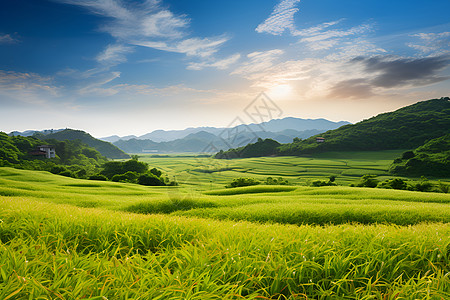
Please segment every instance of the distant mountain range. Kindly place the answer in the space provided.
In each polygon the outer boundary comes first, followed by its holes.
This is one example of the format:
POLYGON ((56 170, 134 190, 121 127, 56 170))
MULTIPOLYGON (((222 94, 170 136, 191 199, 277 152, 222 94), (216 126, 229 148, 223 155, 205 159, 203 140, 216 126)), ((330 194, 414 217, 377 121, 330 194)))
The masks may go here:
POLYGON ((119 148, 128 153, 138 153, 155 152, 159 153, 176 152, 215 152, 219 150, 226 150, 233 147, 238 147, 255 141, 259 138, 268 138, 273 139, 281 143, 288 143, 297 137, 303 139, 350 123, 345 121, 335 122, 324 119, 305 119, 289 117, 281 119, 276 119, 266 122, 258 124, 240 125, 230 128, 203 127, 189 128, 182 130, 157 130, 147 134, 138 137, 132 136, 121 137, 117 136, 111 136, 100 139, 111 142, 119 148))
POLYGON ((78 139, 97 150, 103 155, 109 158, 128 158, 127 153, 158 153, 181 152, 215 152, 245 145, 254 142, 259 138, 265 139, 270 138, 282 143, 290 143, 295 138, 305 139, 329 130, 338 128, 351 123, 343 121, 335 122, 324 119, 305 119, 288 117, 281 119, 276 119, 258 124, 240 125, 229 128, 203 127, 189 128, 182 130, 157 130, 141 136, 132 135, 120 137, 116 135, 98 139, 83 131, 70 129, 48 129, 40 131, 34 130, 28 130, 23 132, 13 131, 8 135, 35 136, 41 139, 72 140, 78 139))

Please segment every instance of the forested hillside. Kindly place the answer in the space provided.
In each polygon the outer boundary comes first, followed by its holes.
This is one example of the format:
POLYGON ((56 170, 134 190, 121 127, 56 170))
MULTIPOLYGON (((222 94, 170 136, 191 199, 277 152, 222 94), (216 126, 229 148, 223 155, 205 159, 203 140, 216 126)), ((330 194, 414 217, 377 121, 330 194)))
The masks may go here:
POLYGON ((400 175, 411 176, 423 176, 421 175, 437 177, 450 177, 450 134, 431 140, 422 146, 418 147, 413 151, 404 152, 401 158, 396 159, 390 169, 391 173, 400 175))
POLYGON ((52 139, 43 141, 35 137, 9 136, 6 133, 0 132, 0 166, 9 166, 24 169, 48 171, 57 174, 73 177, 84 178, 99 171, 100 166, 107 162, 107 158, 103 156, 96 150, 83 143, 79 140, 69 141, 70 140, 60 141, 52 139), (48 159, 39 155, 33 155, 39 145, 50 144, 56 149, 56 157, 48 159))
MULTIPOLYGON (((346 125, 306 139, 295 138, 293 142, 274 147, 269 151, 265 149, 251 151, 258 154, 251 156, 272 155, 298 155, 311 154, 330 151, 370 151, 404 149, 414 149, 432 139, 441 137, 450 132, 450 100, 447 96, 442 98, 423 101, 388 113, 384 113, 352 125, 346 125), (320 142, 316 139, 320 137, 320 142)), ((247 151, 244 156, 243 151, 247 147, 242 147, 218 153, 215 157, 220 158, 250 157, 247 151)), ((266 146, 258 143, 250 147, 266 146)))
POLYGON ((103 156, 114 159, 122 159, 129 158, 129 155, 124 152, 115 146, 107 142, 97 139, 93 137, 89 134, 80 130, 66 129, 55 133, 43 134, 36 134, 35 136, 39 138, 44 140, 53 139, 61 141, 68 140, 72 141, 75 140, 79 140, 100 152, 103 156))
POLYGON ((319 135, 325 139, 323 143, 318 143, 315 136, 304 140, 282 145, 278 150, 278 155, 295 155, 315 153, 329 151, 353 151, 368 150, 413 149, 423 144, 428 140, 440 137, 450 132, 450 100, 447 96, 442 98, 424 101, 399 109, 393 112, 384 113, 352 125, 346 125, 319 135))

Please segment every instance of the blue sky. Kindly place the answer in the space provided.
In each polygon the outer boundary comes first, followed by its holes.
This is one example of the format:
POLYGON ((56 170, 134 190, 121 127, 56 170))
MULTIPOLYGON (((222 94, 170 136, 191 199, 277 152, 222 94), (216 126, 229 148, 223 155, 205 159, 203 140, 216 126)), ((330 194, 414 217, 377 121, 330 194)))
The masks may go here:
POLYGON ((450 0, 420 1, 379 1, 293 0, 193 1, 57 0, 15 0, 0 2, 0 131, 70 127, 85 130, 96 136, 142 134, 158 129, 180 129, 197 126, 226 126, 237 117, 244 122, 250 122, 244 113, 245 108, 261 92, 265 92, 283 112, 279 117, 325 118, 336 121, 343 120, 354 122, 422 100, 450 95, 450 23, 448 19, 450 0))

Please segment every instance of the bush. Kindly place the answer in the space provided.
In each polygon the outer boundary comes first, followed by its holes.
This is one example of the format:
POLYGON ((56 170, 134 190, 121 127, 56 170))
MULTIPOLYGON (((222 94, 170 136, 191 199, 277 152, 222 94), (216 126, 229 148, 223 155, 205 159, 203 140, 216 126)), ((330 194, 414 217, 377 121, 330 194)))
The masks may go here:
POLYGON ((136 183, 139 176, 136 172, 129 171, 123 174, 118 174, 114 175, 111 179, 111 181, 116 182, 121 182, 136 183))
POLYGON ((232 182, 228 185, 224 187, 228 188, 241 187, 248 186, 257 185, 261 183, 257 180, 252 178, 239 177, 241 178, 236 178, 232 180, 232 182))
POLYGON ((267 177, 265 182, 264 183, 264 184, 269 185, 287 185, 289 184, 288 180, 286 180, 281 177, 276 178, 268 177, 267 177))
POLYGON ((367 187, 374 188, 378 185, 379 181, 376 179, 374 178, 377 176, 373 175, 364 175, 356 186, 359 187, 367 187))
POLYGON ((432 187, 433 187, 432 183, 429 182, 428 179, 422 176, 421 181, 417 183, 411 185, 411 189, 415 191, 426 192, 431 191, 432 187))
POLYGON ((161 171, 155 168, 152 168, 149 172, 158 177, 161 177, 162 173, 161 171))
POLYGON ((336 186, 337 184, 329 180, 328 181, 322 180, 317 180, 312 182, 311 181, 310 186, 314 187, 329 186, 336 186))
POLYGON ((402 156, 402 160, 405 160, 413 158, 415 155, 413 151, 407 151, 403 153, 402 156))
POLYGON ((71 171, 67 170, 63 171, 57 174, 59 175, 69 177, 75 177, 73 173, 71 171))
POLYGON ((163 180, 153 174, 145 173, 147 174, 144 174, 140 175, 137 182, 141 185, 152 186, 164 186, 165 184, 163 180))
POLYGON ((438 186, 439 190, 444 193, 449 193, 450 189, 450 185, 444 183, 440 181, 439 180, 438 186))
POLYGON ((87 179, 91 180, 106 181, 109 179, 105 176, 101 174, 96 174, 94 175, 89 176, 89 178, 87 179))
POLYGON ((378 184, 377 188, 394 189, 403 190, 407 189, 407 183, 403 180, 399 178, 396 178, 392 179, 388 179, 378 184))

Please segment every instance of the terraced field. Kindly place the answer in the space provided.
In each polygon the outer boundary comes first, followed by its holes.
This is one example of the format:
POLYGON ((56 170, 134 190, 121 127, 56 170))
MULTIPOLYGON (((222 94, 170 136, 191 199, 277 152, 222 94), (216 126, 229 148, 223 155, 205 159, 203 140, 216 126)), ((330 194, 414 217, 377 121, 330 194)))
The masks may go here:
POLYGON ((355 299, 448 299, 450 295, 450 194, 359 188, 345 186, 313 188, 304 185, 308 180, 337 174, 337 182, 346 184, 357 178, 344 172, 363 173, 371 169, 386 172, 387 159, 372 160, 355 157, 350 160, 335 153, 335 157, 287 158, 264 158, 215 162, 208 166, 208 158, 178 157, 143 158, 151 164, 186 182, 178 187, 148 187, 131 184, 73 179, 42 172, 0 168, 0 299, 355 299), (232 178, 245 175, 260 178, 282 176, 297 184, 290 186, 258 186, 230 189, 223 188, 232 178), (217 169, 223 171, 206 173, 217 169))

